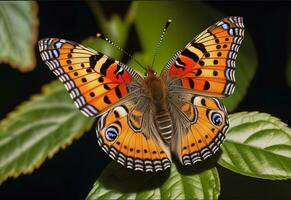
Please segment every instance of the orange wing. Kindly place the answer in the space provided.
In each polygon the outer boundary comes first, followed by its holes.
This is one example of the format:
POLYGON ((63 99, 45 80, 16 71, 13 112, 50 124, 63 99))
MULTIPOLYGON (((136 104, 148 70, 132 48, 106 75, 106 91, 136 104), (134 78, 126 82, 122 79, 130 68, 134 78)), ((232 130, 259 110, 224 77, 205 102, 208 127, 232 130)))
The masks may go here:
POLYGON ((169 85, 175 85, 176 89, 187 89, 204 95, 215 96, 226 96, 230 95, 234 92, 235 84, 235 60, 237 56, 238 50, 243 39, 244 33, 243 17, 228 17, 223 19, 207 29, 195 38, 194 40, 187 44, 186 48, 176 54, 170 61, 162 74, 163 77, 169 81, 169 85))
POLYGON ((177 115, 173 117, 178 124, 178 131, 175 135, 173 139, 172 151, 177 155, 183 165, 190 165, 196 163, 196 162, 205 160, 208 156, 212 155, 217 151, 224 140, 226 132, 229 126, 227 112, 224 106, 220 103, 218 99, 211 97, 200 96, 194 95, 183 95, 183 101, 179 103, 178 108, 188 120, 189 124, 184 123, 185 127, 184 129, 181 126, 182 121, 178 121, 184 116, 177 115), (181 133, 179 130, 183 130, 181 133))
POLYGON ((156 137, 150 129, 144 130, 140 125, 148 122, 149 121, 142 122, 143 118, 146 114, 141 110, 137 109, 137 102, 129 101, 123 105, 117 106, 103 115, 101 117, 98 121, 96 132, 98 137, 98 143, 107 154, 114 160, 124 166, 131 169, 148 172, 155 172, 167 169, 171 166, 170 154, 168 148, 165 146, 160 138, 156 137))
POLYGON ((81 112, 87 116, 96 116, 129 95, 129 93, 139 88, 137 82, 142 78, 139 75, 127 66, 100 53, 76 43, 62 39, 52 38, 39 40, 39 46, 40 54, 43 60, 57 77, 63 82, 71 97, 81 112))

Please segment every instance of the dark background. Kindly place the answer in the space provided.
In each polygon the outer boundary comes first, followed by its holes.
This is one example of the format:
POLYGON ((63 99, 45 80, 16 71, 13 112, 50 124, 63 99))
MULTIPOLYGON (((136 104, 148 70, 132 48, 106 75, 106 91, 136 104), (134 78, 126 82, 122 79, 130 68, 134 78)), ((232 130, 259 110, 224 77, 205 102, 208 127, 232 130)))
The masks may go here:
MULTIPOLYGON (((290 102, 291 98, 290 88, 287 86, 285 77, 288 54, 288 45, 291 34, 291 2, 206 2, 222 12, 226 15, 233 15, 243 16, 247 28, 254 42, 257 49, 259 64, 256 75, 251 84, 245 97, 235 112, 242 111, 259 111, 269 113, 279 118, 284 122, 291 124, 290 102)), ((9 179, 0 186, 0 199, 84 199, 92 187, 94 182, 110 160, 98 146, 93 126, 92 130, 85 134, 82 138, 58 153, 52 159, 47 161, 30 175, 22 175, 16 179, 9 179)), ((84 2, 39 2, 39 18, 40 22, 39 33, 39 38, 50 37, 57 37, 66 38, 78 42, 87 37, 96 34, 99 29, 90 10, 84 2)), ((36 48, 37 66, 34 71, 27 73, 21 73, 4 64, 0 65, 0 77, 2 94, 0 100, 0 118, 3 118, 18 105, 28 99, 31 95, 39 92, 42 85, 56 78, 42 62, 36 48)), ((291 199, 291 180, 285 181, 273 181, 257 179, 236 174, 223 168, 218 165, 221 184, 221 194, 220 199, 291 199)), ((113 13, 118 13, 123 16, 130 2, 101 2, 104 12, 109 16, 113 13)), ((140 48, 137 44, 131 43, 125 48, 131 52, 140 48)), ((135 37, 133 32, 132 37, 135 37)))

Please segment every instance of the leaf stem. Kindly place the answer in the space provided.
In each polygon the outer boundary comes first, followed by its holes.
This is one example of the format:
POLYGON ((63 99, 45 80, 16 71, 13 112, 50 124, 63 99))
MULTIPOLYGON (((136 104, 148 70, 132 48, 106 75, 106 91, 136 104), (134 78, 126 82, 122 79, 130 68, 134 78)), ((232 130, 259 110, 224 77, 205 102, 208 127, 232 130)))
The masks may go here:
POLYGON ((107 25, 107 20, 101 7, 100 3, 98 1, 94 1, 86 0, 84 1, 86 2, 88 6, 91 10, 95 17, 96 22, 97 22, 100 27, 102 31, 103 32, 107 33, 107 28, 106 23, 107 25))
POLYGON ((136 17, 136 5, 133 1, 133 3, 131 3, 129 8, 125 17, 125 24, 127 25, 127 29, 128 28, 133 24, 134 20, 136 17))

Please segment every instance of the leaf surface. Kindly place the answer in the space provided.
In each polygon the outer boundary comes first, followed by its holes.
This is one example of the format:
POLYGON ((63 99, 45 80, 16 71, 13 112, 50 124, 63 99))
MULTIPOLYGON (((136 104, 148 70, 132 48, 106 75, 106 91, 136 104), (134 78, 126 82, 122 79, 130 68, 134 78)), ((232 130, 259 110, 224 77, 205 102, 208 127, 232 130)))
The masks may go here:
POLYGON ((0 2, 0 63, 3 62, 8 63, 12 66, 22 71, 28 71, 33 69, 36 65, 35 52, 34 50, 36 43, 38 31, 38 27, 37 6, 36 2, 30 1, 6 1, 4 2, 0 2))
POLYGON ((140 200, 157 199, 218 199, 220 189, 220 185, 218 173, 215 167, 204 171, 187 173, 179 171, 173 165, 170 170, 156 174, 135 172, 125 168, 113 162, 108 165, 96 182, 87 197, 87 200, 106 199, 140 199, 140 200))
POLYGON ((74 139, 77 139, 84 134, 84 132, 90 129, 93 123, 94 119, 85 117, 76 107, 65 90, 64 86, 57 81, 45 86, 42 94, 35 95, 28 101, 22 104, 3 121, 0 124, 0 183, 9 177, 16 177, 23 173, 29 173, 42 164, 46 158, 51 158, 59 149, 64 148, 68 145, 71 144, 74 139))
POLYGON ((255 112, 243 112, 230 115, 230 129, 226 136, 226 140, 222 146, 222 150, 223 152, 219 160, 219 164, 228 169, 240 174, 258 178, 269 179, 276 179, 278 180, 291 178, 291 129, 287 127, 287 125, 276 118, 268 114, 255 112))

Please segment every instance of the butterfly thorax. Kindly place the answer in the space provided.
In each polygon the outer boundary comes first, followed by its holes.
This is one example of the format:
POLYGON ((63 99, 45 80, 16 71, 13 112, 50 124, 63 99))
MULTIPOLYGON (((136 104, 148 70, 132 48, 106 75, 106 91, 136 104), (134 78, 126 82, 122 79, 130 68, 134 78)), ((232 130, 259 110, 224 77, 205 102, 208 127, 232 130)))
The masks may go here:
POLYGON ((167 89, 165 84, 163 80, 157 77, 150 77, 146 79, 146 83, 148 91, 148 94, 154 105, 156 113, 157 112, 159 112, 167 110, 167 89))
POLYGON ((173 129, 172 125, 172 121, 169 110, 168 101, 168 91, 167 86, 164 80, 159 77, 157 77, 155 73, 152 72, 154 71, 150 71, 147 77, 145 81, 147 88, 149 98, 150 97, 154 110, 153 108, 155 119, 155 125, 161 136, 166 143, 170 143, 172 136, 173 129))

